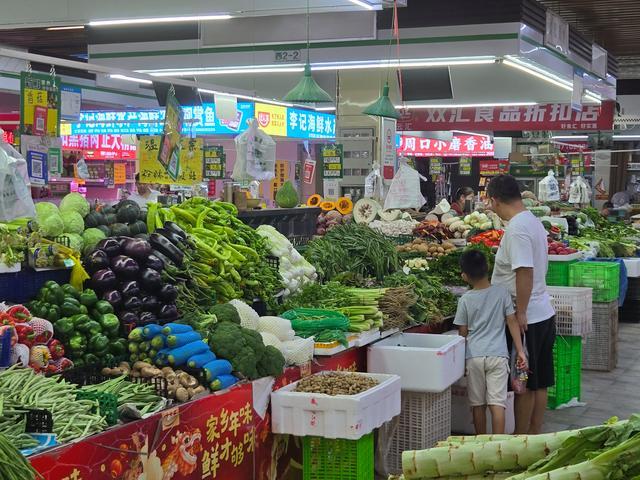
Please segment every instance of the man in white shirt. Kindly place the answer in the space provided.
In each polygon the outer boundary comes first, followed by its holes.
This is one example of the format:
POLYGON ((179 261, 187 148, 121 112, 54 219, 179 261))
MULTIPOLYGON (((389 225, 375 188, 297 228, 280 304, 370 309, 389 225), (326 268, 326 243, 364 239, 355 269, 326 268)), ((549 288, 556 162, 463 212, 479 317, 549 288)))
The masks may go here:
POLYGON ((547 234, 542 224, 523 204, 518 185, 514 177, 507 175, 503 175, 493 178, 487 188, 487 195, 490 200, 492 209, 504 220, 509 221, 497 253, 491 284, 506 286, 515 302, 516 314, 521 331, 526 337, 530 371, 527 383, 527 392, 516 396, 516 434, 537 434, 541 432, 547 403, 547 389, 554 385, 553 347, 555 339, 555 314, 546 286, 546 276, 548 265, 548 251, 547 234))
POLYGON ((148 184, 140 183, 139 178, 139 174, 136 174, 136 187, 137 193, 132 193, 126 199, 134 201, 142 208, 146 208, 148 203, 154 203, 158 201, 159 192, 151 188, 154 184, 148 184))

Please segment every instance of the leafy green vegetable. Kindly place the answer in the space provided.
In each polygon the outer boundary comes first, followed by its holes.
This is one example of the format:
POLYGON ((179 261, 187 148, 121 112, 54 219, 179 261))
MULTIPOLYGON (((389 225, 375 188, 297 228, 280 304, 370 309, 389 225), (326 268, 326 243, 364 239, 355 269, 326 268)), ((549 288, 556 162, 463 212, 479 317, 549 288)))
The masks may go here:
POLYGON ((90 206, 88 201, 80 194, 76 192, 73 192, 66 195, 62 200, 59 208, 61 214, 68 211, 73 211, 79 213, 83 218, 90 213, 90 206))
POLYGON ((51 214, 47 215, 37 216, 36 219, 38 226, 38 230, 44 237, 53 238, 62 234, 64 230, 64 224, 62 219, 60 215, 51 214))
POLYGON ((78 213, 74 211, 65 211, 60 214, 64 225, 64 233, 82 234, 84 230, 84 222, 82 216, 78 213))
POLYGON ((460 260, 462 253, 471 249, 479 250, 485 254, 489 265, 489 276, 493 269, 495 257, 490 248, 480 243, 468 245, 465 249, 456 250, 429 263, 429 273, 434 276, 439 277, 444 285, 459 286, 466 285, 461 277, 460 260))
POLYGON ((83 238, 85 247, 93 248, 98 242, 106 237, 103 231, 97 228, 87 228, 82 234, 83 238))

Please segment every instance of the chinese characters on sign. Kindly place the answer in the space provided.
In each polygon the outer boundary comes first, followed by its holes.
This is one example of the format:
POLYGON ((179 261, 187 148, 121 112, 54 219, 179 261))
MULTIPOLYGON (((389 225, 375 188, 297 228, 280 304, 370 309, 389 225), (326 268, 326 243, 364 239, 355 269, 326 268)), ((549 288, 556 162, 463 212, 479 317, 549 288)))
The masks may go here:
POLYGON ((84 159, 89 160, 123 159, 124 160, 136 158, 137 150, 137 146, 123 142, 122 135, 94 134, 96 135, 78 135, 62 136, 62 148, 65 150, 82 150, 84 159))
POLYGON ((51 75, 29 72, 21 72, 20 79, 21 101, 21 111, 20 120, 22 133, 30 135, 39 135, 58 136, 60 127, 60 78, 51 75))
POLYGON ((171 178, 158 160, 158 152, 160 148, 161 136, 146 136, 140 138, 139 144, 138 155, 140 167, 139 171, 141 183, 151 183, 168 184, 186 186, 191 186, 196 183, 202 182, 203 178, 203 141, 200 137, 195 139, 186 137, 181 138, 180 143, 180 172, 176 179, 171 178))
POLYGON ((460 157, 459 164, 459 175, 467 176, 471 175, 472 162, 472 158, 471 157, 463 156, 465 157, 460 157))
POLYGON ((182 128, 184 120, 182 109, 177 100, 172 87, 167 94, 164 127, 161 142, 161 147, 158 153, 158 160, 165 169, 169 176, 175 181, 180 173, 180 162, 181 158, 180 151, 180 141, 182 128))
POLYGON ((260 129, 269 135, 287 137, 287 107, 268 104, 255 103, 255 119, 256 117, 260 129))
POLYGON ((429 163, 429 174, 432 175, 439 175, 443 173, 442 162, 442 158, 440 157, 431 157, 429 163))
POLYGON ((525 106, 482 107, 460 108, 438 108, 422 110, 409 110, 404 112, 398 122, 398 131, 482 130, 611 130, 613 126, 613 117, 616 103, 612 101, 606 101, 599 105, 584 105, 581 111, 572 110, 571 104, 540 104, 525 106))
POLYGON ((225 170, 226 158, 223 147, 221 146, 203 146, 204 164, 204 179, 221 179, 225 178, 226 174, 225 170))
POLYGON ((320 161, 324 179, 334 179, 343 177, 343 173, 344 153, 342 144, 323 144, 316 147, 318 152, 317 157, 320 161))
POLYGON ((306 139, 323 138, 335 138, 336 119, 335 115, 326 113, 292 108, 287 108, 287 131, 286 136, 292 138, 302 138, 306 139))
POLYGON ((125 163, 115 163, 114 166, 114 174, 113 172, 114 183, 117 185, 126 183, 126 167, 125 163))
POLYGON ((383 175, 383 179, 389 181, 393 179, 395 174, 396 160, 396 147, 395 143, 396 139, 396 120, 391 118, 380 117, 380 126, 381 138, 379 143, 380 147, 380 155, 383 175))
POLYGON ((400 155, 420 157, 439 156, 443 157, 472 156, 494 156, 494 145, 489 136, 483 135, 468 135, 454 134, 451 141, 447 141, 427 138, 408 136, 400 136, 400 141, 397 150, 400 155))
POLYGON ((509 173, 509 162, 506 160, 497 160, 494 159, 490 160, 480 160, 480 176, 495 176, 509 173))
MULTIPOLYGON (((272 198, 274 201, 277 192, 289 178, 289 173, 288 162, 285 160, 276 160, 275 169, 275 177, 271 181, 271 186, 272 198)), ((264 184, 264 181, 261 185, 261 189, 264 184)))
POLYGON ((304 162, 303 171, 303 182, 306 184, 312 184, 315 173, 316 165, 316 161, 309 157, 307 157, 304 162))

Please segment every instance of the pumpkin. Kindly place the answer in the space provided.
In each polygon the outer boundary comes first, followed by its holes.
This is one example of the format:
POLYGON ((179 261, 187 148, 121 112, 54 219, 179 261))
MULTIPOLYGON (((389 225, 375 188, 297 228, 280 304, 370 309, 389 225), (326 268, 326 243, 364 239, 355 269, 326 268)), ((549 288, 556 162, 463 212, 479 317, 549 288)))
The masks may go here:
POLYGON ((315 195, 310 196, 307 201, 306 203, 308 207, 317 207, 323 202, 323 198, 318 194, 313 194, 315 195))
POLYGON ((353 204, 351 200, 349 198, 345 197, 340 197, 336 203, 336 209, 343 215, 345 215, 351 213, 353 209, 353 204))
POLYGON ((323 201, 320 205, 320 207, 322 210, 326 212, 334 210, 336 208, 336 204, 334 202, 328 201, 323 201))

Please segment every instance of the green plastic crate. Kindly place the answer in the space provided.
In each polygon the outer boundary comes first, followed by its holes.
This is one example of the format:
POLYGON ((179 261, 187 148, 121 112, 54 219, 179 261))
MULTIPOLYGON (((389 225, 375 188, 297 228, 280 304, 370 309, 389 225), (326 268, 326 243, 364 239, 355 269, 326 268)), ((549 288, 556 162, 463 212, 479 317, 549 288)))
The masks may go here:
POLYGON ((548 269, 546 277, 546 284, 549 286, 569 286, 569 269, 570 265, 577 263, 579 260, 574 260, 570 261, 548 261, 548 269))
POLYGON ((303 437, 303 480, 374 480, 374 444, 372 432, 357 440, 335 439, 329 439, 321 437, 303 437))
POLYGON ((569 286, 578 287, 589 287, 593 289, 593 294, 592 298, 594 303, 607 303, 617 299, 619 295, 620 283, 620 265, 616 262, 604 262, 590 261, 588 262, 578 262, 569 266, 569 286))
POLYGON ((554 409, 574 398, 580 399, 581 393, 581 377, 582 355, 582 337, 576 336, 557 336, 555 342, 553 351, 555 380, 555 386, 548 388, 548 408, 554 409))

